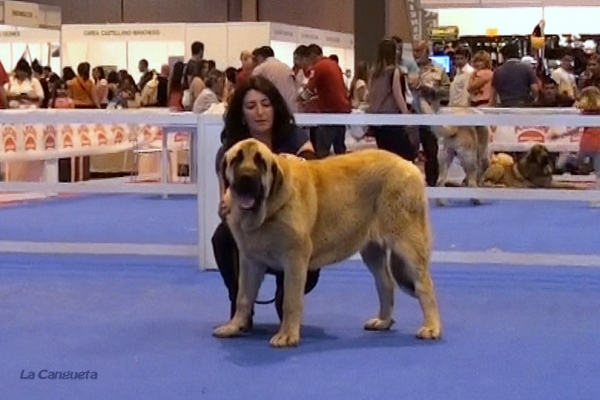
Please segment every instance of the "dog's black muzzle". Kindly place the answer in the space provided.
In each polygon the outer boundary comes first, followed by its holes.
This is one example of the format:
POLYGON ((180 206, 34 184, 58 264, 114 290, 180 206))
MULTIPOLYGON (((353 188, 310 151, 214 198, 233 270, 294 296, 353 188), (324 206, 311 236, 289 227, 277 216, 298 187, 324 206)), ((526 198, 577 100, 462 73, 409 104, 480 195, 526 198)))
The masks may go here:
POLYGON ((262 200, 263 192, 262 180, 259 171, 241 171, 235 178, 231 185, 231 189, 238 198, 241 204, 242 208, 251 209, 256 209, 262 200))

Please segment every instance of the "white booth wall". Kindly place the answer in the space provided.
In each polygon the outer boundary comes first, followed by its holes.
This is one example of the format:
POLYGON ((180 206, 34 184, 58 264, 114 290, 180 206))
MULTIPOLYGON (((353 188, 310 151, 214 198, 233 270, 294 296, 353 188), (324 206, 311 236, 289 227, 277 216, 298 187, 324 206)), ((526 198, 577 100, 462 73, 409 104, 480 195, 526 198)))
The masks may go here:
POLYGON ((600 7, 529 7, 507 8, 455 8, 434 10, 438 13, 439 26, 459 26, 460 36, 486 35, 486 30, 491 29, 497 30, 497 35, 527 35, 531 33, 536 25, 543 17, 546 22, 545 27, 545 34, 593 34, 598 32, 598 23, 592 16, 599 15, 600 7))
POLYGON ((60 68, 60 57, 52 57, 52 53, 60 44, 60 30, 15 27, 4 25, 0 25, 0 59, 6 70, 12 70, 19 59, 25 55, 26 59, 31 62, 36 59, 44 66, 50 66, 55 71, 60 68))
POLYGON ((63 67, 70 66, 74 68, 81 62, 87 61, 93 66, 113 66, 119 69, 127 69, 136 79, 139 75, 137 67, 140 60, 144 59, 148 60, 150 67, 159 70, 162 65, 168 62, 169 57, 183 57, 185 53, 185 24, 107 24, 103 25, 63 25, 61 39, 61 62, 63 67))
POLYGON ((62 66, 76 67, 79 62, 87 61, 93 66, 111 66, 128 69, 132 75, 137 76, 137 65, 140 59, 144 58, 148 60, 151 68, 159 69, 161 65, 168 62, 169 57, 182 57, 187 60, 191 55, 191 46, 194 41, 202 41, 205 45, 205 58, 215 61, 219 69, 241 66, 240 55, 242 51, 251 51, 257 47, 269 45, 273 48, 277 58, 293 67, 293 52, 299 44, 317 43, 323 48, 325 55, 337 54, 340 59, 340 68, 354 70, 354 35, 267 22, 231 22, 226 23, 182 24, 116 24, 94 25, 63 25, 61 41, 61 60, 62 66))
POLYGON ((222 69, 241 66, 240 56, 242 51, 250 51, 261 46, 270 45, 278 58, 289 65, 293 65, 293 53, 297 45, 297 28, 292 26, 265 22, 231 22, 227 23, 186 24, 186 38, 185 53, 186 57, 191 57, 191 46, 194 41, 202 41, 205 45, 205 59, 213 60, 217 63, 217 68, 222 69))

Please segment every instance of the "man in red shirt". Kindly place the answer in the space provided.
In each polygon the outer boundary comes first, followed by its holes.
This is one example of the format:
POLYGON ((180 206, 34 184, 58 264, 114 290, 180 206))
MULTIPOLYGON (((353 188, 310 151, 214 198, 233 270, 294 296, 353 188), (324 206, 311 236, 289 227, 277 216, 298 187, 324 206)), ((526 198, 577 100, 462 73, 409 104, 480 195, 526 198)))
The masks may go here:
MULTIPOLYGON (((321 46, 310 44, 306 56, 302 57, 301 62, 303 69, 312 69, 312 74, 301 94, 301 100, 312 103, 310 108, 319 113, 328 113, 339 114, 351 112, 351 105, 341 69, 336 62, 323 56, 321 46)), ((331 125, 319 126, 316 130, 313 143, 318 157, 323 158, 330 154, 330 149, 333 144, 335 154, 342 154, 346 152, 345 139, 346 125, 331 125)))
POLYGON ((3 109, 8 108, 8 102, 5 90, 4 89, 4 85, 9 82, 9 78, 7 73, 6 72, 2 63, 0 61, 0 109, 3 109))

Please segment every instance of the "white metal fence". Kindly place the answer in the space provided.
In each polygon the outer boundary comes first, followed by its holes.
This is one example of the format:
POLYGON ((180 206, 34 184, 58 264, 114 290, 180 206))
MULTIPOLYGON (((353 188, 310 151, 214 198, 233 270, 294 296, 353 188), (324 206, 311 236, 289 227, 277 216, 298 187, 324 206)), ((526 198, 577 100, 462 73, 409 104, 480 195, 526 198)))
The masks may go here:
MULTIPOLYGON (((82 111, 27 110, 16 112, 6 111, 0 112, 0 124, 94 124, 103 123, 152 124, 193 130, 191 146, 198 179, 188 184, 155 183, 133 184, 118 182, 89 182, 67 183, 35 182, 0 182, 0 192, 71 193, 123 194, 190 195, 197 197, 197 218, 198 228, 196 245, 176 245, 101 243, 53 243, 0 241, 0 252, 60 254, 90 254, 190 256, 197 257, 200 269, 212 269, 216 267, 212 253, 210 240, 213 232, 219 222, 217 214, 218 198, 218 183, 214 168, 214 157, 219 146, 223 121, 221 116, 198 115, 187 113, 169 113, 164 111, 148 110, 82 111)), ((516 114, 497 110, 492 114, 455 115, 449 114, 431 115, 297 114, 297 123, 302 126, 331 125, 422 125, 439 126, 443 125, 552 126, 600 126, 600 116, 562 115, 536 114, 534 110, 527 114, 516 114)), ((428 188, 428 198, 465 199, 580 201, 600 201, 600 191, 591 190, 587 191, 468 188, 428 188)), ((512 255, 508 254, 436 252, 433 261, 442 262, 483 263, 513 263, 539 265, 555 265, 600 266, 600 256, 568 255, 561 257, 551 254, 512 255)), ((165 139, 162 152, 167 152, 165 139)))

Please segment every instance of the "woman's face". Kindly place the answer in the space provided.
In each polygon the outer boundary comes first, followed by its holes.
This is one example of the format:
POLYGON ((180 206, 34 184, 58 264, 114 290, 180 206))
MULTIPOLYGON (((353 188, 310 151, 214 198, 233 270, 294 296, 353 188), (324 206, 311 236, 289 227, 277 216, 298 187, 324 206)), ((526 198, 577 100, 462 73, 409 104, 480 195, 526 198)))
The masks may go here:
POLYGON ((26 72, 21 70, 16 70, 15 73, 16 78, 21 81, 27 79, 27 77, 28 77, 26 72))
POLYGON ((256 136, 270 133, 273 125, 274 117, 274 111, 271 103, 268 97, 264 94, 255 90, 249 90, 245 96, 243 106, 243 115, 246 123, 252 136, 256 136))
POLYGON ((473 65, 476 70, 483 70, 485 67, 485 65, 483 61, 475 61, 473 65))
POLYGON ((214 91, 217 96, 221 99, 224 97, 225 91, 225 79, 223 78, 219 78, 215 83, 214 87, 214 91))

